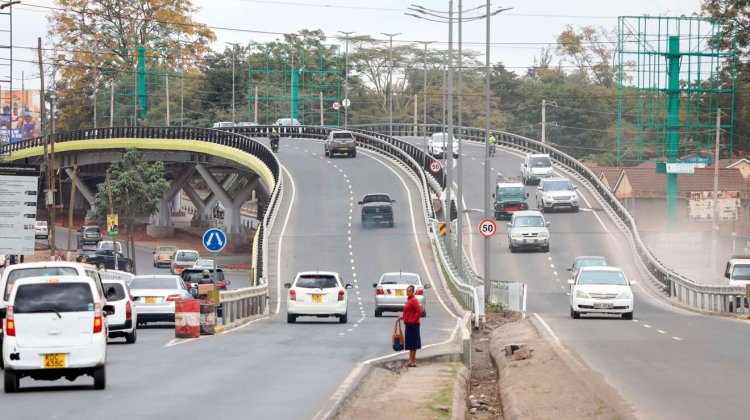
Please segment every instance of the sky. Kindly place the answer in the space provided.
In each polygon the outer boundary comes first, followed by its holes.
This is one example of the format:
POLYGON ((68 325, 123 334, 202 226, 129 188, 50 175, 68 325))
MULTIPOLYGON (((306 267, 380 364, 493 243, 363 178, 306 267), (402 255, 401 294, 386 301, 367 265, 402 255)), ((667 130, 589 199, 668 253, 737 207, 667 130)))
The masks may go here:
MULTIPOLYGON (((446 49, 448 45, 448 25, 419 19, 404 15, 412 2, 431 9, 448 11, 449 0, 192 0, 199 9, 194 19, 213 27, 217 37, 214 49, 223 49, 227 43, 267 42, 282 38, 284 33, 295 33, 303 29, 320 29, 329 37, 340 31, 352 31, 378 39, 388 40, 382 33, 401 33, 393 38, 393 44, 435 41, 430 48, 446 49)), ((493 0, 492 10, 499 7, 512 9, 493 17, 491 21, 491 59, 493 63, 501 61, 511 70, 521 74, 539 55, 541 48, 550 46, 567 25, 575 27, 592 25, 609 29, 616 29, 618 16, 676 16, 700 13, 701 0, 493 0)), ((39 86, 37 65, 23 61, 36 61, 37 37, 42 37, 43 44, 48 47, 52 44, 47 38, 47 17, 56 3, 52 0, 23 0, 20 5, 13 6, 14 89, 20 88, 22 74, 27 89, 39 86)), ((485 22, 480 21, 463 24, 464 49, 472 49, 484 52, 485 22)), ((487 4, 482 0, 463 0, 464 11, 487 4)), ((0 19, 0 27, 7 28, 7 19, 0 19)), ((484 12, 484 6, 481 11, 467 12, 466 16, 484 12)), ((454 42, 458 39, 457 28, 454 32, 454 42)), ((458 0, 454 0, 454 10, 458 9, 458 0)), ((330 43, 344 42, 336 39, 330 39, 330 43)), ((8 45, 5 38, 0 43, 8 45)))

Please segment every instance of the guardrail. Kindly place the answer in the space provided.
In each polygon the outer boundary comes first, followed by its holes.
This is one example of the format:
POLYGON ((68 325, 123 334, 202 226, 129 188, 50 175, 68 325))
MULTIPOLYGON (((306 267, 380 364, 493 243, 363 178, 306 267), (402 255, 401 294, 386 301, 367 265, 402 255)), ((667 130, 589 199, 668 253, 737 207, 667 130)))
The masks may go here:
POLYGON ((219 291, 219 303, 222 307, 222 325, 226 327, 231 327, 236 324, 249 317, 264 314, 266 307, 268 288, 266 285, 227 291, 219 291))
MULTIPOLYGON (((579 176, 590 185, 592 190, 626 229, 633 249, 643 267, 659 284, 669 297, 681 304, 700 310, 712 312, 724 312, 731 311, 749 304, 744 288, 729 286, 709 286, 698 284, 668 268, 656 258, 641 237, 637 227, 637 223, 630 213, 590 169, 566 153, 535 140, 505 132, 493 130, 499 145, 524 152, 545 153, 558 163, 579 176)), ((393 124, 393 134, 401 136, 423 136, 443 131, 443 125, 431 124, 426 126, 410 124, 393 124)), ((462 139, 483 143, 486 138, 486 131, 481 128, 457 127, 454 132, 454 136, 460 132, 462 139)), ((356 125, 356 129, 367 131, 388 131, 388 124, 376 124, 372 125, 356 125)))

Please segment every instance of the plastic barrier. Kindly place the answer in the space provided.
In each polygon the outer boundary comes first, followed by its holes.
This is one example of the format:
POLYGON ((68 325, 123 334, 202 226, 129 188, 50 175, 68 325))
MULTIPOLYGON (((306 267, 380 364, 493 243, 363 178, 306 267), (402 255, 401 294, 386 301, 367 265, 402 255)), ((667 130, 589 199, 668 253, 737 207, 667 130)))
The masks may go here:
POLYGON ((201 332, 200 327, 201 310, 200 301, 196 300, 181 300, 175 302, 175 338, 195 338, 199 337, 201 332))
POLYGON ((210 335, 214 334, 217 320, 216 315, 216 306, 212 300, 201 300, 200 303, 200 334, 205 335, 210 335))

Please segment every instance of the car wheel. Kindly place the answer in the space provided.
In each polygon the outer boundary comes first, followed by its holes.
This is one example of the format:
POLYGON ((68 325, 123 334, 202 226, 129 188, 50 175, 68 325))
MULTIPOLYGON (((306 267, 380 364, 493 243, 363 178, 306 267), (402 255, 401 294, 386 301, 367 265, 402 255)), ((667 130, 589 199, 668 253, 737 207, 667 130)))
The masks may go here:
POLYGON ((633 310, 632 312, 624 313, 622 317, 625 320, 633 320, 634 314, 633 310))
POLYGON ((339 316, 339 323, 344 324, 346 324, 348 321, 348 311, 347 313, 341 316, 339 316))
POLYGON ((390 220, 389 224, 388 226, 392 228, 394 227, 394 220, 390 220))
POLYGON ((541 248, 542 251, 546 253, 547 253, 551 250, 550 249, 549 245, 546 246, 541 248))
POLYGON ((106 385, 106 370, 105 366, 101 366, 94 369, 93 373, 94 383, 94 389, 101 390, 105 389, 106 385))
POLYGON ((126 343, 131 344, 135 343, 137 339, 137 330, 135 327, 132 332, 128 334, 127 333, 125 337, 126 339, 126 343))
POLYGON ((296 319, 296 315, 288 314, 287 315, 287 323, 295 323, 296 319))
POLYGON ((4 389, 5 393, 16 393, 19 389, 19 378, 15 371, 9 370, 4 370, 4 389))
POLYGON ((578 213, 579 211, 579 206, 574 206, 572 209, 573 212, 578 213))
POLYGON ((570 310, 570 314, 571 318, 576 319, 580 319, 580 313, 576 311, 571 307, 570 310))
POLYGON ((377 317, 382 317, 382 310, 378 309, 375 309, 374 316, 377 317))
POLYGON ((511 253, 516 253, 517 251, 517 249, 510 245, 509 244, 509 249, 511 253))

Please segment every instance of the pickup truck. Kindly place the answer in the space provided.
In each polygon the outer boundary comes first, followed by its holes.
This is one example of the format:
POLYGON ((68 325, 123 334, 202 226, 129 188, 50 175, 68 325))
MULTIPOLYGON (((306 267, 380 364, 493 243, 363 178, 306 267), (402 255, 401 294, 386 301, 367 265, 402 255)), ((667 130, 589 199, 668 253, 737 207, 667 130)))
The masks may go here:
POLYGON ((498 178, 496 185, 495 192, 492 196, 494 199, 494 215, 496 220, 506 217, 510 218, 513 212, 519 211, 528 210, 528 205, 527 201, 528 195, 522 183, 519 181, 498 178))
POLYGON ((394 227, 394 217, 393 204, 395 200, 390 199, 389 195, 380 193, 381 194, 366 194, 358 204, 362 206, 361 213, 361 221, 363 228, 373 224, 386 224, 390 227, 394 227))

